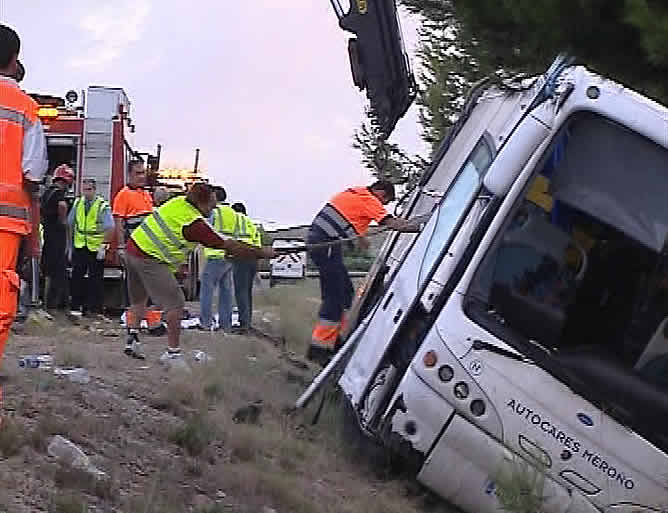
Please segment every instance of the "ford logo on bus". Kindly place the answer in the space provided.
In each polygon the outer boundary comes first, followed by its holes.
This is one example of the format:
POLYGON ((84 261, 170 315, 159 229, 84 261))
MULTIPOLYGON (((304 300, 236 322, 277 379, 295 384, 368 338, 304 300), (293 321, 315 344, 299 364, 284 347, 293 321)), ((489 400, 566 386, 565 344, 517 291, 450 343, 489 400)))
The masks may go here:
POLYGON ((584 413, 578 413, 577 416, 581 423, 589 427, 591 427, 595 424, 591 417, 584 413))

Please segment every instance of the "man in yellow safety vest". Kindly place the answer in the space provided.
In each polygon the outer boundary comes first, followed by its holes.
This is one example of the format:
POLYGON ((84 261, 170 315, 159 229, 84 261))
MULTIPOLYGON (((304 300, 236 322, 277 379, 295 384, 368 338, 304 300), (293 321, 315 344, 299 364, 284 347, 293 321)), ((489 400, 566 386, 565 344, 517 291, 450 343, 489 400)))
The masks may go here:
POLYGON ((71 314, 77 316, 83 314, 85 309, 87 314, 102 314, 103 308, 103 287, 105 255, 114 232, 114 223, 109 204, 100 196, 96 194, 96 181, 90 177, 82 180, 82 195, 76 199, 68 217, 68 224, 72 232, 72 245, 71 254, 72 270, 71 293, 71 314), (88 280, 84 279, 87 272, 88 280))
MULTIPOLYGON (((234 286, 237 305, 239 312, 239 332, 244 333, 248 331, 251 327, 253 307, 252 302, 252 291, 254 279, 257 272, 257 264, 255 261, 241 260, 235 260, 233 265, 234 267, 234 286)), ((246 207, 241 203, 236 203, 232 205, 232 209, 237 212, 239 229, 238 232, 238 239, 243 242, 252 246, 261 247, 261 234, 251 219, 247 215, 246 207)))
POLYGON ((184 295, 174 275, 187 260, 190 253, 199 244, 209 248, 225 250, 229 254, 240 259, 274 258, 274 251, 270 248, 259 248, 221 237, 206 221, 217 202, 212 186, 205 183, 195 183, 185 196, 174 197, 152 212, 132 233, 126 247, 126 261, 128 276, 128 285, 133 322, 128 327, 129 334, 125 349, 127 355, 143 359, 144 355, 138 339, 139 321, 143 319, 148 296, 165 311, 168 329, 168 347, 160 358, 160 362, 172 366, 187 367, 180 350, 180 337, 182 313, 185 300, 184 295))
MULTIPOLYGON (((211 330, 213 326, 212 311, 213 296, 218 288, 218 327, 225 333, 230 333, 232 328, 231 319, 232 313, 233 287, 232 280, 233 270, 232 261, 225 257, 225 250, 205 248, 204 253, 206 261, 201 280, 200 297, 200 330, 211 330)), ((214 188, 217 204, 212 212, 209 220, 216 232, 224 238, 237 238, 239 219, 236 212, 225 202, 227 195, 223 187, 218 186, 214 188)))

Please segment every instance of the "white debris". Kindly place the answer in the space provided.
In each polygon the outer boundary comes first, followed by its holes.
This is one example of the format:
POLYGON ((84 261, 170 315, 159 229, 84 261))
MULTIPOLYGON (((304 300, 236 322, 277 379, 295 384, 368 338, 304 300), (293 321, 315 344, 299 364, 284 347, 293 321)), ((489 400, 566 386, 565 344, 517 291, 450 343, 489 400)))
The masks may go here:
POLYGON ((72 468, 86 472, 92 475, 97 479, 103 479, 107 477, 106 473, 96 468, 90 461, 89 457, 75 444, 69 440, 59 435, 55 435, 52 439, 48 446, 47 450, 48 454, 57 459, 61 464, 70 466, 72 468))
POLYGON ((86 384, 90 382, 90 378, 89 374, 87 370, 83 368, 66 369, 58 367, 54 368, 54 375, 65 376, 72 382, 82 384, 86 384))

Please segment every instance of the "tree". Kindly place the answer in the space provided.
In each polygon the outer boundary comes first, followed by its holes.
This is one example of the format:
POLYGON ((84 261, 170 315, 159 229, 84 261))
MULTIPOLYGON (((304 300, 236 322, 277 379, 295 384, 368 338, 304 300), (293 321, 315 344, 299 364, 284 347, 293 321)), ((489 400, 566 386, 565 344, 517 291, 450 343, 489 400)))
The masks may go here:
POLYGON ((421 23, 418 31, 419 41, 417 54, 419 91, 417 102, 420 108, 420 122, 422 126, 422 138, 431 145, 432 153, 437 149, 450 128, 457 119, 468 92, 473 84, 481 79, 498 71, 499 67, 486 53, 464 24, 457 19, 453 0, 400 0, 410 14, 420 15, 421 23))
POLYGON ((422 173, 427 165, 427 161, 419 155, 409 155, 396 144, 388 141, 381 133, 374 121, 372 114, 367 110, 365 119, 358 130, 353 134, 353 147, 361 151, 363 165, 371 171, 374 176, 380 179, 386 179, 408 191, 417 184, 422 173))
POLYGON ((463 46, 474 40, 471 58, 483 68, 534 73, 543 71, 558 53, 566 51, 594 70, 619 81, 661 101, 668 101, 668 5, 660 0, 526 0, 401 0, 411 12, 419 14, 432 23, 444 21, 458 27, 457 43, 463 46))

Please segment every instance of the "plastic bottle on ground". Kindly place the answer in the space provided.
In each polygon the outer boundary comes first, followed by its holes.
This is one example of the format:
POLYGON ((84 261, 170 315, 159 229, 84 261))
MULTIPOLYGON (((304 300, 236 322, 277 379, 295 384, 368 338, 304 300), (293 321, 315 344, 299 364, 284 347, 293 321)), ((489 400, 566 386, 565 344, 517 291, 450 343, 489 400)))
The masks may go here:
POLYGON ((42 354, 40 355, 29 355, 20 357, 18 361, 18 366, 21 368, 29 368, 34 369, 39 368, 46 369, 50 369, 53 364, 53 359, 51 355, 47 354, 42 354))

